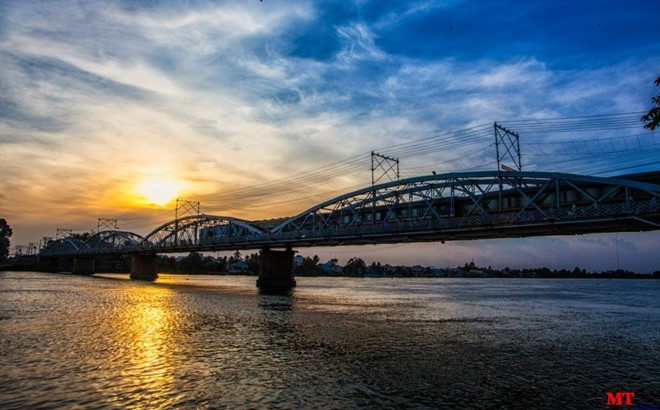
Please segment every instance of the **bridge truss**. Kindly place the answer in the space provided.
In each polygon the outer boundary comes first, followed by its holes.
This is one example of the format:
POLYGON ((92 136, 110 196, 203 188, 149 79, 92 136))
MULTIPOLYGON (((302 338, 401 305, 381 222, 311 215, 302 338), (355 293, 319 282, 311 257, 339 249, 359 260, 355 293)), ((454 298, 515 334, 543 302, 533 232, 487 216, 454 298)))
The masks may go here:
POLYGON ((252 225, 247 221, 235 218, 200 214, 176 219, 159 226, 145 237, 145 243, 146 247, 165 248, 194 246, 214 243, 218 240, 241 240, 258 239, 262 237, 264 232, 252 225))
POLYGON ((345 194, 308 209, 269 230, 259 229, 259 223, 228 217, 205 215, 189 215, 163 224, 144 237, 128 232, 113 231, 117 236, 101 232, 82 246, 73 247, 59 239, 41 252, 45 255, 81 253, 156 253, 247 249, 263 247, 299 247, 348 245, 554 235, 617 231, 639 231, 660 229, 660 185, 619 178, 604 178, 560 173, 504 171, 441 174, 392 181, 345 194))
POLYGON ((132 251, 138 249, 144 242, 144 238, 137 234, 131 232, 115 230, 105 230, 97 233, 91 236, 79 249, 79 254, 98 254, 122 252, 132 251))

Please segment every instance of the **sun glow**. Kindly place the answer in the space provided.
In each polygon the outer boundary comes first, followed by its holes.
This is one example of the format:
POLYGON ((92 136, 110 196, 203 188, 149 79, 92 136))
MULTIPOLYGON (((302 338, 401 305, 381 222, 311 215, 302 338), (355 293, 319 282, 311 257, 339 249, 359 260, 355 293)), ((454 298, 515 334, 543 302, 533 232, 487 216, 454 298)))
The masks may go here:
POLYGON ((178 182, 170 179, 155 178, 146 180, 140 183, 136 189, 138 193, 146 198, 151 203, 158 205, 163 205, 174 199, 178 193, 178 182))

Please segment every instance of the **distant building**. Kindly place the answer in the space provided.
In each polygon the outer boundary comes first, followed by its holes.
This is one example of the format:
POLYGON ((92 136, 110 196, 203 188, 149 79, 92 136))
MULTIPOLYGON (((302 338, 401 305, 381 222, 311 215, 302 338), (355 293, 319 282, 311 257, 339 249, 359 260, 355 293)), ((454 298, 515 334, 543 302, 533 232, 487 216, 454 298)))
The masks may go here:
POLYGON ((435 268, 431 268, 431 276, 440 277, 445 276, 447 275, 447 271, 444 269, 435 268))
POLYGON ((233 263, 230 267, 228 271, 231 273, 247 272, 249 269, 248 264, 244 261, 240 260, 240 261, 233 263))
POLYGON ((341 274, 343 271, 342 267, 337 264, 337 259, 331 259, 326 262, 322 264, 321 263, 321 268, 326 272, 332 274, 341 274))

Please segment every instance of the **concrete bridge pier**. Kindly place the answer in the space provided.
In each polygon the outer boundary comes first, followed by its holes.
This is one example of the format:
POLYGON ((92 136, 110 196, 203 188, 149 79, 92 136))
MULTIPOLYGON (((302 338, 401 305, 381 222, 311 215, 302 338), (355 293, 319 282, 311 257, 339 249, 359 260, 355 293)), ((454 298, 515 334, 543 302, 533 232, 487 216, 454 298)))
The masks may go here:
POLYGON ((72 273, 78 275, 90 275, 94 274, 95 270, 95 257, 91 257, 77 256, 73 262, 73 266, 72 273))
POLYGON ((136 280, 153 281, 159 277, 156 272, 156 266, 157 256, 154 254, 149 254, 145 255, 135 255, 132 257, 131 270, 130 278, 136 280))
POLYGON ((293 276, 293 264, 294 252, 290 247, 283 251, 274 251, 267 247, 263 247, 260 253, 260 264, 259 275, 257 281, 257 287, 263 290, 287 290, 296 286, 296 282, 293 276))

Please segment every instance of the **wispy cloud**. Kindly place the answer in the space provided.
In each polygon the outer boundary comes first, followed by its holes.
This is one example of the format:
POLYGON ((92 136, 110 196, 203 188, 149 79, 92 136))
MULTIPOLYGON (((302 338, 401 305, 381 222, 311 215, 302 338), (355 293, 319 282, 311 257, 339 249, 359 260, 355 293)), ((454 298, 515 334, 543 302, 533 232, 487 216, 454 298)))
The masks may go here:
MULTIPOLYGON (((16 223, 18 238, 39 235, 59 224, 83 225, 99 216, 120 215, 146 225, 162 221, 163 215, 132 207, 121 198, 145 177, 161 172, 188 181, 189 188, 183 195, 200 196, 278 178, 379 147, 414 140, 434 133, 502 119, 526 118, 642 110, 646 106, 648 85, 660 60, 653 53, 566 68, 535 54, 514 52, 506 57, 491 55, 423 55, 394 51, 387 45, 398 28, 414 24, 435 13, 457 11, 455 2, 413 2, 393 11, 375 2, 335 3, 226 2, 174 3, 155 6, 103 1, 81 2, 6 2, 0 17, 0 153, 2 157, 0 212, 16 223), (329 28, 322 39, 330 44, 323 56, 313 52, 323 44, 302 42, 321 24, 329 28), (32 227, 34 220, 50 221, 32 227)), ((293 213, 319 199, 313 196, 303 201, 239 211, 242 217, 270 217, 293 213)), ((326 187, 336 190, 369 182, 366 168, 364 174, 331 181, 317 189, 320 196, 326 187)), ((427 161, 438 161, 465 153, 460 149, 456 152, 429 153, 427 161)), ((432 37, 419 36, 417 42, 434 42, 432 37)))

